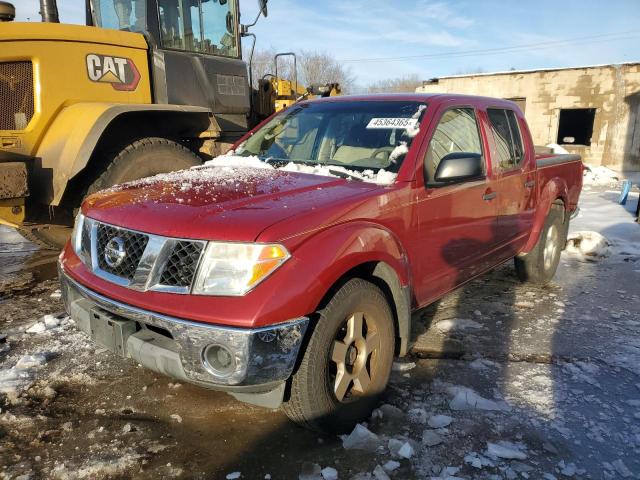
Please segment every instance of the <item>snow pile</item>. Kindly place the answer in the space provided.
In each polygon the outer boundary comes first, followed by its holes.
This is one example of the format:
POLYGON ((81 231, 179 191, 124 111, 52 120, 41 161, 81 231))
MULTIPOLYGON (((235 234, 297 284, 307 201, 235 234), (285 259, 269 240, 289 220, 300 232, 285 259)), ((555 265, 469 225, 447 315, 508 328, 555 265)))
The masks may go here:
POLYGON ((36 334, 44 333, 45 331, 54 329, 68 322, 69 317, 65 317, 61 318, 51 315, 45 315, 42 319, 34 324, 26 330, 27 333, 36 334))
POLYGON ((525 460, 527 457, 526 448, 524 444, 505 441, 501 441, 496 443, 488 442, 487 445, 487 456, 494 458, 525 460))
POLYGON ((43 353, 37 353, 32 355, 25 355, 20 358, 13 367, 6 369, 0 369, 0 392, 6 395, 12 403, 16 401, 21 392, 29 387, 34 379, 37 370, 47 363, 47 356, 43 353))
POLYGON ((311 174, 332 177, 339 177, 343 174, 348 177, 356 178, 366 182, 370 182, 382 185, 391 185, 395 180, 397 174, 381 169, 375 172, 371 168, 363 171, 351 170, 340 166, 328 165, 310 165, 291 162, 277 170, 311 174))
POLYGON ((413 446, 409 442, 404 440, 391 438, 388 442, 388 448, 391 455, 395 458, 403 458, 408 459, 412 457, 415 453, 413 446))
POLYGON ((619 180, 618 174, 614 171, 604 166, 592 166, 584 164, 585 168, 584 173, 583 184, 585 185, 606 186, 614 184, 619 180))
POLYGON ((170 187, 174 194, 193 190, 197 192, 203 188, 209 191, 211 184, 233 184, 269 181, 273 176, 274 168, 254 157, 221 156, 207 162, 202 166, 196 166, 191 168, 168 173, 164 173, 117 185, 105 190, 107 192, 117 192, 129 189, 152 187, 162 183, 164 194, 170 187))
POLYGON ((422 438, 422 443, 429 447, 438 445, 443 442, 443 438, 439 434, 432 430, 424 430, 422 438))
POLYGON ((456 330, 478 330, 483 328, 482 325, 475 321, 469 319, 457 318, 452 318, 450 319, 442 320, 436 323, 435 326, 438 331, 442 333, 450 332, 456 330))
POLYGON ((569 154, 569 153, 566 149, 559 145, 555 143, 551 143, 546 145, 546 147, 551 148, 553 153, 556 154, 569 154))
POLYGON ((611 244, 608 239, 599 233, 594 231, 578 231, 570 234, 567 239, 567 246, 566 251, 570 254, 578 256, 582 261, 595 261, 609 256, 611 244))
POLYGON ((492 461, 484 456, 479 454, 475 452, 471 452, 464 457, 464 462, 472 467, 477 469, 481 469, 485 467, 495 467, 492 461))
POLYGON ((261 160, 256 156, 245 156, 231 155, 227 154, 216 157, 204 163, 205 166, 239 168, 255 168, 259 169, 274 170, 273 166, 261 160))
POLYGON ((453 418, 449 416, 445 415, 435 415, 430 417, 427 422, 430 427, 435 429, 444 428, 450 425, 453 420, 453 418))
POLYGON ((348 450, 352 449, 361 450, 367 450, 371 451, 376 450, 380 443, 380 438, 361 424, 357 424, 351 434, 342 436, 343 447, 348 450))
MULTIPOLYGON (((276 169, 282 171, 303 173, 340 178, 342 173, 347 177, 353 177, 368 182, 372 182, 381 185, 388 185, 394 182, 397 174, 381 169, 375 172, 371 168, 363 171, 351 170, 341 166, 314 164, 305 164, 290 162, 284 166, 276 169)), ((275 170, 273 166, 261 160, 256 156, 252 156, 222 155, 204 163, 207 166, 230 168, 254 168, 268 170, 275 170)))
POLYGON ((505 401, 499 402, 484 398, 471 389, 467 387, 458 386, 454 385, 447 388, 446 390, 449 395, 453 397, 448 406, 453 410, 459 411, 479 409, 477 410, 494 411, 507 411, 511 409, 505 401))
POLYGON ((56 479, 66 480, 85 479, 108 478, 124 476, 127 471, 138 466, 141 455, 129 452, 124 453, 120 452, 117 456, 115 455, 111 458, 96 460, 89 460, 78 468, 71 467, 67 468, 66 464, 58 464, 52 472, 52 477, 56 479))

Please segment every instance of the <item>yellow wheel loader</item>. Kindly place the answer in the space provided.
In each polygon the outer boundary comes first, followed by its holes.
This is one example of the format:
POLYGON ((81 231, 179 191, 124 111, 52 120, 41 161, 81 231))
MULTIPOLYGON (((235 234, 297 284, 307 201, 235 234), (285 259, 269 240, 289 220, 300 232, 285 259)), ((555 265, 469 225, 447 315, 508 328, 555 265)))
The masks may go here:
POLYGON ((85 195, 118 183, 200 164, 202 160, 222 153, 250 128, 275 110, 274 92, 252 91, 249 70, 242 58, 242 37, 255 37, 249 30, 267 10, 267 0, 259 0, 259 13, 251 25, 240 25, 239 0, 86 0, 86 26, 59 24, 56 0, 41 0, 42 23, 14 23, 15 9, 9 2, 0 1, 0 223, 15 227, 26 237, 44 246, 59 248, 68 238, 75 213, 85 195))

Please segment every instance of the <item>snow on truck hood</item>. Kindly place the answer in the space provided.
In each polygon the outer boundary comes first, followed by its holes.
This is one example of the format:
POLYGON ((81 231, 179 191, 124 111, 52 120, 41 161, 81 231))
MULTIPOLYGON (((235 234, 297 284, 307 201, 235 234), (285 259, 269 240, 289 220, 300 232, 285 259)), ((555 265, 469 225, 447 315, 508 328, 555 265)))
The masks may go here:
POLYGON ((296 164, 290 164, 280 169, 276 169, 254 157, 238 157, 229 155, 216 158, 203 166, 166 174, 162 174, 116 186, 90 196, 83 205, 83 212, 90 217, 103 222, 149 233, 182 238, 239 241, 254 241, 262 231, 274 224, 295 215, 308 213, 320 205, 331 203, 378 188, 374 181, 393 181, 395 175, 388 172, 371 176, 370 182, 349 181, 334 176, 323 167, 314 167, 296 164))

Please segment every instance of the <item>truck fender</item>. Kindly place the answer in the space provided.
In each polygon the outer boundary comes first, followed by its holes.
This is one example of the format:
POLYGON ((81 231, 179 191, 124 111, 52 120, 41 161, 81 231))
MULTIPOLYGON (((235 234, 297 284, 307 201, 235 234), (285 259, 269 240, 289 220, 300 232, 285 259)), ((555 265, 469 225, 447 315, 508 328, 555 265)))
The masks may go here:
POLYGON ((566 223, 568 208, 568 187, 565 180, 559 177, 554 177, 546 183, 542 191, 539 196, 538 205, 534 218, 531 233, 527 242, 520 254, 525 254, 530 252, 535 246, 538 241, 546 219, 553 203, 559 200, 563 201, 565 212, 565 221, 566 223))
POLYGON ((294 255, 302 264, 311 266, 308 271, 314 272, 315 279, 307 292, 307 311, 314 311, 324 302, 340 280, 366 266, 368 275, 385 284, 386 295, 390 295, 393 302, 391 306, 396 318, 399 347, 398 351, 400 355, 406 354, 411 330, 411 313, 410 272, 407 255, 401 243, 393 233, 381 225, 364 222, 337 225, 325 230, 307 240, 296 248, 294 255))
POLYGON ((110 124, 119 116, 134 112, 185 113, 202 116, 208 126, 209 109, 208 108, 176 105, 142 104, 120 104, 88 102, 74 104, 63 108, 49 127, 37 151, 35 167, 33 173, 33 180, 42 202, 55 206, 59 205, 69 180, 82 171, 87 165, 101 137, 110 124))

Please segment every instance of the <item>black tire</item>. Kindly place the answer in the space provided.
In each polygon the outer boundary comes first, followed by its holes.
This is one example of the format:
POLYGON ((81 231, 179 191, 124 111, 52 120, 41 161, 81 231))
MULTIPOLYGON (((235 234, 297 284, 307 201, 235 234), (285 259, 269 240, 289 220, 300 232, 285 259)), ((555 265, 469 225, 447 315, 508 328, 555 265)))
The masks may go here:
POLYGON ((538 241, 532 251, 523 256, 515 257, 515 266, 518 277, 523 282, 538 284, 542 285, 551 281, 555 274, 560 260, 561 251, 565 249, 569 221, 567 217, 565 221, 565 212, 561 205, 554 204, 551 209, 546 219, 538 241))
POLYGON ((36 229, 18 228, 18 231, 22 237, 37 245, 42 249, 57 250, 61 249, 71 235, 72 227, 57 226, 48 228, 36 229))
MULTIPOLYGON (((108 155, 106 159, 107 167, 89 186, 86 193, 88 195, 110 187, 114 185, 154 175, 183 169, 198 165, 202 163, 201 159, 190 150, 178 143, 164 138, 150 137, 135 141, 117 153, 108 155), (109 160, 110 156, 114 160, 109 160)), ((71 234, 71 227, 60 226, 43 229, 18 229, 22 236, 43 248, 50 249, 62 249, 71 234)), ((83 199, 79 199, 77 208, 83 199)))
POLYGON ((394 357, 395 341, 393 317, 389 304, 382 291, 372 283, 356 278, 348 281, 336 292, 325 308, 317 312, 318 319, 305 350, 300 364, 292 378, 289 398, 283 405, 283 410, 290 419, 303 427, 324 433, 345 433, 351 431, 355 424, 368 418, 387 385, 394 357), (348 389, 340 402, 337 396, 339 366, 331 357, 340 355, 343 351, 347 375, 345 378, 357 377, 340 384, 348 383, 348 389), (361 339, 351 343, 347 337, 356 318, 362 318, 361 339), (370 378, 368 386, 364 388, 361 378, 370 378), (337 349, 336 344, 347 345, 345 349, 337 349), (369 351, 369 343, 377 345, 369 351), (367 377, 361 377, 363 367, 367 377))
POLYGON ((201 164, 202 160, 189 149, 178 143, 164 138, 148 137, 136 141, 126 147, 117 154, 98 178, 88 188, 87 195, 91 194, 118 184, 162 173, 170 172, 192 167, 201 164))

